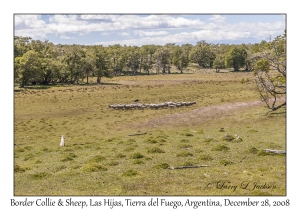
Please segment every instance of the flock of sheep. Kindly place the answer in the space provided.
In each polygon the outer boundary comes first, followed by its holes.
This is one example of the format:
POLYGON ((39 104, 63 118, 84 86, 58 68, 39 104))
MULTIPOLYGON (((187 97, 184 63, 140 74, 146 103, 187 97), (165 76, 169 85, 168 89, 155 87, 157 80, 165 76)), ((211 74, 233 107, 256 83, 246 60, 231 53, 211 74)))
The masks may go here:
POLYGON ((144 109, 149 108, 153 109, 166 108, 172 108, 186 106, 190 106, 196 104, 196 102, 194 101, 190 102, 167 102, 155 104, 144 104, 140 103, 126 104, 117 104, 109 105, 108 104, 109 108, 116 109, 123 109, 127 110, 132 109, 144 109))

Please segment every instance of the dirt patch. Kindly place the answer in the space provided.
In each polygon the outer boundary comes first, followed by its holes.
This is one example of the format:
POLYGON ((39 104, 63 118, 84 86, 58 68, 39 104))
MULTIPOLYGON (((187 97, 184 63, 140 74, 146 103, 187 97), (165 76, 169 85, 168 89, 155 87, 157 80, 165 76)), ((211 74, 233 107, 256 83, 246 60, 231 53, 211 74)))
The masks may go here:
POLYGON ((180 125, 195 124, 204 123, 216 119, 220 118, 220 119, 232 114, 234 112, 240 111, 251 108, 257 106, 263 106, 266 104, 261 101, 252 101, 248 102, 231 103, 219 105, 214 105, 206 107, 203 107, 181 113, 169 114, 152 119, 145 121, 147 122, 140 123, 135 127, 142 128, 146 127, 151 128, 156 128, 162 126, 171 126, 180 125))

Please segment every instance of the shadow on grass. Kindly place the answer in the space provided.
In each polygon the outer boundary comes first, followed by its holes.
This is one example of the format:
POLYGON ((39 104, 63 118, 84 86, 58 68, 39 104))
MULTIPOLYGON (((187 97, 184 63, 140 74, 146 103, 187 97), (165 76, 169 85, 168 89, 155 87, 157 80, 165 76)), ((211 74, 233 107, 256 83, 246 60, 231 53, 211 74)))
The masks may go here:
MULTIPOLYGON (((100 84, 96 83, 82 84, 77 84, 80 86, 88 86, 103 85, 121 85, 123 84, 116 83, 102 82, 100 84)), ((75 84, 74 86, 76 86, 75 84)))
POLYGON ((107 85, 123 85, 118 83, 113 83, 103 82, 99 84, 95 83, 83 84, 61 84, 45 85, 38 85, 30 86, 26 86, 22 88, 20 87, 16 89, 14 89, 14 92, 20 92, 24 90, 43 90, 50 89, 52 87, 67 87, 74 86, 72 87, 81 86, 93 86, 100 85, 98 86, 107 85))

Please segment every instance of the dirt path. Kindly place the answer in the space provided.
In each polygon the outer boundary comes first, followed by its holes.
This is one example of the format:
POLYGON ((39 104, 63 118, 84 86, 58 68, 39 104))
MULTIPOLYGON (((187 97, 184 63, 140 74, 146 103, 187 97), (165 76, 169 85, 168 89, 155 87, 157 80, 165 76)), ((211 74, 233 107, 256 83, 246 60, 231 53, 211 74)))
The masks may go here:
MULTIPOLYGON (((229 103, 220 105, 214 105, 206 107, 203 107, 188 111, 181 113, 169 114, 158 117, 154 119, 150 119, 143 123, 140 123, 137 127, 141 128, 146 127, 154 128, 162 126, 182 125, 187 124, 196 124, 207 122, 211 120, 225 117, 235 112, 244 110, 258 106, 265 106, 265 103, 261 101, 252 101, 248 102, 229 103)), ((277 101, 283 101, 283 99, 277 101)))

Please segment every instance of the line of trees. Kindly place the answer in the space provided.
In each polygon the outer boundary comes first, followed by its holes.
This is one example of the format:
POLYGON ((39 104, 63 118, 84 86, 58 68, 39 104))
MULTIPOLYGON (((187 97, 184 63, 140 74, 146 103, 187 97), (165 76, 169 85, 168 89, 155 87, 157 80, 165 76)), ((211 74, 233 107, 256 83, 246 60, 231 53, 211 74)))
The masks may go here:
POLYGON ((40 84, 63 83, 78 84, 84 79, 89 83, 89 77, 97 77, 97 83, 100 83, 102 77, 109 77, 127 74, 133 75, 144 74, 168 74, 173 66, 181 73, 186 69, 189 63, 194 63, 198 64, 200 68, 215 68, 218 73, 221 68, 232 68, 236 71, 242 68, 245 70, 253 70, 253 63, 251 63, 251 56, 256 49, 266 45, 266 41, 259 44, 238 45, 218 44, 210 44, 204 41, 199 42, 194 46, 190 44, 186 44, 179 46, 171 43, 163 46, 153 45, 145 45, 140 47, 134 46, 122 46, 118 44, 106 47, 99 45, 88 46, 82 45, 63 45, 59 44, 55 45, 47 40, 43 41, 38 40, 34 40, 29 37, 14 36, 14 74, 15 82, 19 83, 21 87, 33 84, 40 84))
POLYGON ((15 82, 20 84, 20 87, 35 84, 45 84, 43 85, 62 83, 78 84, 86 78, 86 83, 89 83, 89 77, 96 77, 98 85, 103 77, 109 77, 118 76, 126 74, 134 75, 143 74, 169 74, 174 66, 181 74, 188 67, 189 63, 195 63, 201 68, 215 68, 217 73, 224 68, 233 68, 233 71, 253 71, 256 78, 257 88, 262 99, 271 110, 275 110, 285 105, 285 102, 277 106, 277 101, 278 97, 286 94, 286 33, 268 42, 264 40, 259 43, 234 45, 235 44, 210 44, 205 41, 200 41, 194 46, 190 44, 185 44, 180 46, 170 43, 163 46, 155 45, 145 45, 140 47, 134 46, 122 46, 118 44, 106 47, 99 45, 85 46, 87 45, 65 45, 59 44, 55 45, 47 40, 43 41, 33 39, 29 37, 14 36, 14 76, 15 82))

